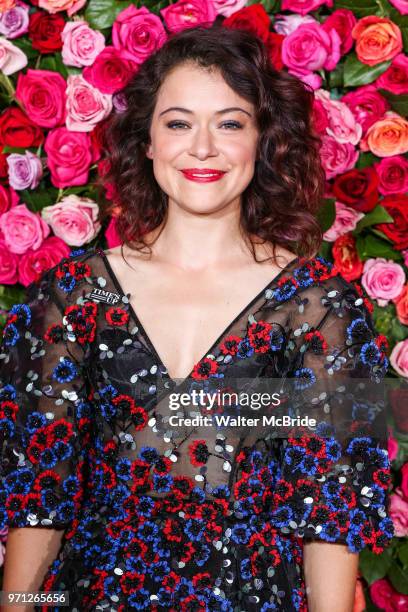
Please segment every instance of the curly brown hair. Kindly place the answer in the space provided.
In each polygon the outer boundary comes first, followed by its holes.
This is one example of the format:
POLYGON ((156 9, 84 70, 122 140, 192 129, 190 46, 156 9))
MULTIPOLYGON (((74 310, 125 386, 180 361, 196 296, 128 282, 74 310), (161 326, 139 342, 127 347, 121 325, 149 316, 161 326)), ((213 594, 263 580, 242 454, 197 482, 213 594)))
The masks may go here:
POLYGON ((253 255, 256 260, 251 234, 262 241, 287 248, 305 257, 315 254, 321 243, 322 235, 316 214, 322 199, 324 179, 319 153, 320 141, 312 125, 313 91, 300 80, 284 71, 275 71, 264 42, 251 32, 224 27, 221 21, 217 21, 210 27, 200 26, 189 28, 171 35, 161 47, 148 57, 120 94, 123 108, 114 112, 107 124, 103 139, 104 149, 103 170, 99 185, 109 186, 114 195, 112 201, 102 200, 100 218, 101 222, 114 213, 116 217, 116 229, 122 243, 136 250, 150 249, 142 237, 160 226, 166 219, 168 198, 155 179, 152 160, 146 156, 145 150, 150 141, 150 128, 159 88, 171 70, 187 62, 194 62, 201 67, 219 70, 225 81, 235 92, 254 105, 256 120, 260 135, 257 161, 253 178, 241 196, 240 229, 245 239, 249 239, 253 255))

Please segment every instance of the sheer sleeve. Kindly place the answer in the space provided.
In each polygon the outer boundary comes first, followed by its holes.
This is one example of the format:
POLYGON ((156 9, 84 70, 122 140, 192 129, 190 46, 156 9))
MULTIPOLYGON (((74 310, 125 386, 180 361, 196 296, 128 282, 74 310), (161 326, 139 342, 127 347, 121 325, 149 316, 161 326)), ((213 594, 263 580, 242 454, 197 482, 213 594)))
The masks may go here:
POLYGON ((57 280, 54 268, 46 272, 26 289, 24 302, 16 304, 8 311, 0 348, 0 446, 1 450, 0 495, 1 524, 11 527, 48 527, 64 529, 71 525, 81 506, 85 485, 86 445, 89 422, 86 412, 86 393, 83 366, 84 346, 79 343, 66 315, 70 307, 63 304, 63 291, 57 289, 57 280))
POLYGON ((389 506, 390 463, 388 458, 386 417, 378 387, 383 388, 387 364, 385 337, 376 335, 363 297, 341 277, 334 275, 300 292, 293 301, 293 312, 286 352, 290 364, 288 375, 303 397, 303 414, 318 414, 316 430, 312 432, 300 429, 296 434, 283 439, 280 448, 281 477, 278 483, 278 499, 274 511, 275 523, 288 533, 293 531, 305 541, 314 540, 346 544, 351 552, 357 552, 367 546, 378 554, 389 544, 393 534, 393 524, 388 514, 389 506))

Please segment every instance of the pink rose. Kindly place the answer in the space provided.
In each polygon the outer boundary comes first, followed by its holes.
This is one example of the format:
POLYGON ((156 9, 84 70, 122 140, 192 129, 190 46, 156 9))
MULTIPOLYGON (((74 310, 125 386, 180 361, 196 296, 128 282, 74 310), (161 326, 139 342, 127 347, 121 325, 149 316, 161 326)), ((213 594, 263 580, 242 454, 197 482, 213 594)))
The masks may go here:
POLYGON ((239 10, 246 6, 247 3, 246 0, 213 0, 213 4, 217 15, 221 14, 226 17, 228 17, 239 10))
POLYGON ((396 537, 404 537, 408 535, 408 505, 407 501, 403 499, 402 492, 398 487, 395 489, 395 493, 390 496, 390 518, 392 519, 394 527, 396 537))
POLYGON ((25 253, 29 249, 38 249, 50 232, 49 226, 44 222, 39 214, 34 213, 27 208, 26 204, 20 204, 12 208, 0 217, 0 228, 3 233, 6 246, 13 253, 21 255, 25 253))
POLYGON ((11 75, 25 67, 28 62, 27 55, 15 45, 5 38, 0 37, 0 70, 7 76, 11 75))
POLYGON ((333 5, 333 0, 282 0, 281 9, 290 11, 304 15, 312 11, 314 11, 324 4, 331 8, 333 5))
POLYGON ((323 29, 328 32, 331 28, 335 29, 341 41, 341 46, 340 48, 341 56, 349 52, 353 44, 353 39, 351 33, 352 30, 357 21, 352 11, 348 9, 338 9, 328 16, 322 25, 323 29))
POLYGON ((137 64, 123 58, 122 53, 112 46, 106 46, 97 57, 92 65, 86 67, 83 71, 83 76, 86 80, 103 93, 107 94, 111 94, 123 88, 130 80, 137 69, 137 64))
POLYGON ((66 83, 64 79, 59 73, 46 70, 40 70, 28 69, 26 74, 20 73, 18 77, 16 92, 16 98, 23 104, 25 112, 33 122, 42 127, 51 128, 61 124, 65 121, 65 114, 66 94, 65 96, 66 83))
POLYGON ((322 137, 322 145, 320 151, 321 160, 326 176, 328 180, 339 174, 342 174, 354 167, 358 158, 358 151, 349 143, 339 143, 332 136, 327 135, 322 137))
POLYGON ((86 0, 39 0, 38 5, 39 7, 44 9, 48 12, 52 14, 63 11, 67 11, 68 16, 71 16, 79 10, 86 4, 86 0))
POLYGON ((390 107, 386 99, 377 92, 377 88, 373 85, 366 85, 348 93, 342 97, 342 102, 346 103, 354 115, 357 121, 362 127, 364 134, 368 128, 381 118, 390 107))
POLYGON ((354 230, 359 220, 364 217, 364 213, 358 212, 347 206, 341 202, 335 201, 336 215, 333 225, 325 232, 323 237, 325 241, 333 242, 340 236, 354 230))
POLYGON ((67 88, 66 92, 67 98, 67 112, 66 125, 69 130, 74 131, 88 132, 93 130, 94 126, 107 117, 110 113, 113 107, 112 102, 112 95, 102 93, 85 80, 81 75, 69 75, 67 83, 67 88))
POLYGON ((408 93, 408 58, 404 53, 400 53, 393 59, 391 64, 387 70, 377 78, 375 82, 376 86, 381 89, 387 90, 397 95, 408 93))
POLYGON ((326 33, 318 23, 312 23, 301 25, 284 39, 282 45, 282 60, 292 74, 299 77, 304 76, 321 69, 332 70, 335 68, 340 58, 340 46, 341 42, 337 32, 333 29, 326 33))
POLYGON ((403 612, 407 609, 408 603, 408 596, 397 592, 388 581, 387 579, 383 578, 372 583, 370 587, 370 595, 373 602, 377 607, 386 612, 403 612))
POLYGON ((9 39, 14 39, 20 37, 28 31, 29 21, 29 6, 19 0, 17 0, 16 5, 2 13, 0 10, 0 34, 5 36, 9 39))
POLYGON ((392 461, 397 457, 398 451, 398 441, 393 437, 391 428, 387 428, 389 429, 387 441, 388 443, 388 452, 389 460, 392 461))
POLYGON ((405 462, 400 471, 401 477, 401 490, 405 500, 408 501, 408 462, 405 462))
POLYGON ((407 0, 389 0, 392 5, 403 15, 407 15, 408 13, 408 7, 407 0))
POLYGON ((382 258, 372 258, 365 261, 361 282, 364 288, 370 297, 377 300, 379 306, 386 306, 390 300, 397 298, 402 291, 406 281, 404 269, 398 263, 382 258))
POLYGON ((404 340, 397 343, 394 347, 390 355, 390 364, 399 375, 405 377, 403 378, 408 378, 408 338, 404 340))
POLYGON ((382 195, 401 193, 408 191, 408 160, 404 157, 400 155, 384 158, 378 163, 374 164, 376 172, 379 178, 379 190, 382 195))
POLYGON ((138 9, 134 5, 130 5, 119 13, 113 25, 112 32, 112 42, 114 47, 121 51, 121 56, 125 59, 131 60, 139 64, 143 63, 153 52, 161 47, 167 39, 167 35, 160 18, 156 15, 152 13, 144 6, 138 9))
POLYGON ((109 249, 122 244, 116 228, 116 219, 113 215, 110 219, 108 226, 105 232, 105 238, 109 249))
POLYGON ((210 26, 215 20, 216 16, 216 11, 213 3, 205 0, 179 0, 159 11, 169 32, 177 32, 192 27, 200 25, 206 25, 210 26))
POLYGON ((62 198, 59 202, 51 206, 44 207, 41 212, 43 218, 51 227, 55 235, 59 237, 67 244, 73 246, 80 246, 93 240, 100 229, 101 225, 98 221, 99 206, 93 201, 85 197, 81 197, 72 194, 62 198))
POLYGON ((60 262, 63 257, 69 257, 71 250, 59 237, 51 236, 44 240, 40 247, 36 250, 29 249, 20 259, 18 269, 19 281, 23 286, 27 286, 32 282, 38 280, 42 273, 56 265, 60 262))
POLYGON ((91 65, 99 54, 105 47, 105 39, 102 33, 91 29, 86 21, 73 21, 66 23, 62 32, 61 37, 63 42, 62 53, 63 62, 67 65, 79 67, 87 66, 91 65))
POLYGON ((2 238, 0 241, 0 284, 7 284, 12 285, 18 283, 18 266, 19 256, 9 250, 5 241, 2 238))
POLYGON ((300 25, 313 23, 318 24, 319 22, 310 15, 302 16, 298 14, 284 15, 278 14, 280 15, 276 15, 273 24, 274 30, 279 34, 286 36, 290 34, 296 30, 300 25))
POLYGON ((88 182, 89 168, 93 161, 91 139, 87 133, 73 132, 64 127, 60 127, 50 131, 47 136, 44 147, 48 157, 47 161, 51 174, 51 181, 55 187, 61 188, 78 185, 83 185, 88 182))
POLYGON ((362 133, 362 129, 361 125, 357 123, 350 109, 341 101, 331 99, 328 91, 321 89, 315 92, 315 97, 321 101, 327 113, 328 120, 329 124, 326 130, 328 134, 334 138, 338 143, 349 143, 356 145, 360 140, 362 133))

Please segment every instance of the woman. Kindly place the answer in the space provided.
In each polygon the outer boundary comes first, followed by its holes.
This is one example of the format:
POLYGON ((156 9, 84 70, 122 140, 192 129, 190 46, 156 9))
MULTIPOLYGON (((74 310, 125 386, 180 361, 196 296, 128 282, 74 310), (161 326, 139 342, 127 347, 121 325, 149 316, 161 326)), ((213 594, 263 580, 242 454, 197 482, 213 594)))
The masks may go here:
MULTIPOLYGON (((321 238, 315 215, 322 193, 322 174, 311 119, 312 95, 297 78, 273 70, 262 42, 251 34, 216 26, 192 28, 173 36, 143 64, 123 93, 122 104, 107 132, 106 182, 113 198, 121 246, 105 251, 95 247, 76 251, 30 286, 26 302, 12 307, 4 333, 1 401, 5 401, 3 431, 8 435, 2 461, 4 517, 9 527, 3 590, 68 591, 70 610, 183 610, 348 612, 352 610, 359 551, 366 545, 379 553, 392 536, 392 523, 386 515, 389 467, 384 438, 367 437, 369 423, 346 442, 329 427, 336 424, 336 400, 322 402, 327 422, 317 433, 306 429, 301 436, 283 435, 272 428, 195 426, 186 419, 174 424, 170 417, 203 416, 206 408, 177 409, 170 402, 175 392, 214 388, 226 381, 294 380, 298 390, 313 390, 318 379, 329 389, 347 377, 378 378, 385 374, 386 360, 381 342, 377 340, 363 298, 316 254, 321 238)), ((344 419, 347 401, 339 406, 344 419)))

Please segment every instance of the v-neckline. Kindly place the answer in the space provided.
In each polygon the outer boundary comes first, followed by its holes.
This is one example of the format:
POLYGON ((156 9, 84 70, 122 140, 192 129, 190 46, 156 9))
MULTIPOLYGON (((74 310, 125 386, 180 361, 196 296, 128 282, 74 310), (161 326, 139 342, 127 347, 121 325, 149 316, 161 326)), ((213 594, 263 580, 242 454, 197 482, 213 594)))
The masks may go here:
POLYGON ((130 313, 134 321, 152 353, 157 361, 157 365, 166 371, 162 373, 175 388, 182 388, 186 382, 190 380, 197 364, 198 364, 215 350, 218 346, 223 338, 228 336, 230 331, 238 319, 242 317, 272 285, 276 283, 292 264, 295 264, 300 261, 299 255, 293 259, 284 266, 279 273, 271 279, 241 310, 226 326, 213 343, 202 356, 194 365, 186 377, 174 379, 170 374, 168 369, 164 363, 138 316, 131 302, 132 293, 125 293, 114 271, 106 254, 102 248, 98 247, 97 251, 102 257, 107 271, 120 295, 124 295, 128 296, 129 300, 128 304, 130 313), (179 384, 176 383, 179 379, 179 384))

